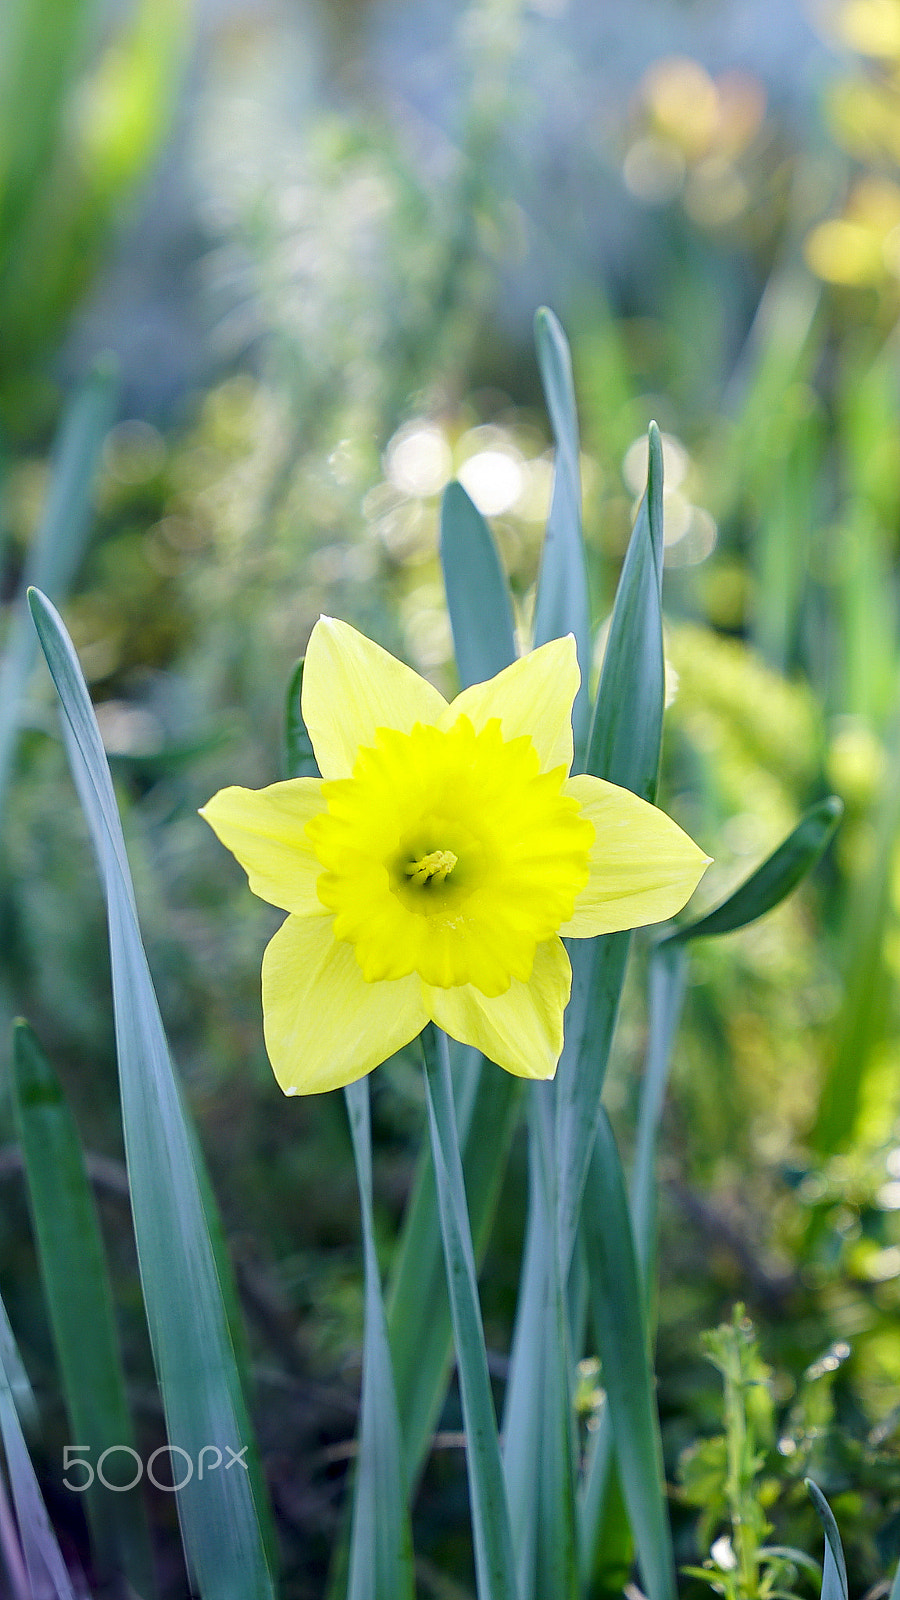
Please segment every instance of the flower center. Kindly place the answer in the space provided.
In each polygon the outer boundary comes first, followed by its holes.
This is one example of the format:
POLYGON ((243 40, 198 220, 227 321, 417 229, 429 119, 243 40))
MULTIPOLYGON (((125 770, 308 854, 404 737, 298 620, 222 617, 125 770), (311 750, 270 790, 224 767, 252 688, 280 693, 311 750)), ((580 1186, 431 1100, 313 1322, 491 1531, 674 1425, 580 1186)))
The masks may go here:
POLYGON ((365 979, 374 982, 417 973, 427 985, 448 988, 471 983, 489 997, 505 993, 513 979, 529 980, 538 943, 551 938, 569 917, 588 876, 588 855, 595 833, 576 800, 561 793, 565 767, 544 773, 530 737, 503 740, 499 718, 477 731, 465 715, 447 730, 419 723, 408 733, 379 728, 374 746, 360 749, 351 777, 322 784, 327 809, 307 823, 307 833, 323 869, 316 888, 323 907, 334 913, 334 937, 352 943, 365 979))
POLYGON ((411 883, 420 886, 426 886, 432 882, 442 884, 457 864, 458 858, 451 850, 435 850, 407 864, 404 870, 406 877, 410 879, 411 883))

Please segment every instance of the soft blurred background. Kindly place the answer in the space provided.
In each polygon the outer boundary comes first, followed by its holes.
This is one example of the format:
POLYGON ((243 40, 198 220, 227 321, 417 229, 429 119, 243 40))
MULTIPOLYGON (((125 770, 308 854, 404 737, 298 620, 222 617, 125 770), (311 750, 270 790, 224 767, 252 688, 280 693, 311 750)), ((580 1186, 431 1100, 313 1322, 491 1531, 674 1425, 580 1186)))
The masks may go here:
MULTIPOLYGON (((111 351, 119 370, 119 408, 105 439, 90 537, 63 604, 113 757, 151 963, 238 1267, 259 1382, 258 1427, 284 1545, 286 1600, 322 1595, 355 1423, 362 1307, 355 1185, 341 1097, 283 1102, 262 1052, 259 953, 277 921, 195 814, 217 786, 280 778, 283 687, 320 611, 348 618, 452 692, 455 684, 436 548, 440 491, 457 476, 495 529, 526 637, 553 460, 532 345, 533 310, 549 303, 570 334, 581 414, 586 531, 598 629, 607 611, 645 470, 648 420, 665 431, 669 706, 663 802, 716 859, 701 892, 708 905, 744 877, 818 795, 834 789, 848 809, 836 847, 812 883, 766 922, 698 948, 665 1127, 659 1390, 680 1560, 702 1561, 723 1482, 720 1384, 699 1337, 741 1300, 754 1321, 773 1396, 756 1487, 780 1541, 810 1549, 817 1536, 799 1483, 812 1470, 839 1516, 857 1593, 879 1583, 900 1550, 900 1048, 898 1044, 900 749, 897 563, 900 538, 900 0, 305 0, 7 0, 0 22, 0 595, 9 625, 42 515, 54 437, 68 402, 98 356, 111 351)), ((134 1399, 150 1447, 160 1434, 124 1198, 102 905, 43 672, 35 674, 14 754, 0 746, 0 1012, 28 1015, 59 1071, 94 1163, 134 1399)), ((0 1104, 0 1281, 45 1412, 45 1484, 55 1518, 79 1546, 80 1509, 60 1485, 63 1421, 8 1108, 0 1104)), ((452 1396, 417 1508, 422 1594, 469 1595, 464 1476, 452 1396)), ((422 1091, 412 1051, 374 1079, 378 1210, 386 1268, 421 1136, 422 1091)), ((515 1143, 483 1281, 488 1334, 502 1382, 524 1212, 523 1151, 515 1143)), ((626 1150, 645 1039, 640 954, 620 1029, 609 1103, 626 1150)), ((169 1595, 183 1594, 171 1500, 153 1505, 169 1595)), ((584 1371, 585 1427, 597 1406, 595 1373, 584 1371)))

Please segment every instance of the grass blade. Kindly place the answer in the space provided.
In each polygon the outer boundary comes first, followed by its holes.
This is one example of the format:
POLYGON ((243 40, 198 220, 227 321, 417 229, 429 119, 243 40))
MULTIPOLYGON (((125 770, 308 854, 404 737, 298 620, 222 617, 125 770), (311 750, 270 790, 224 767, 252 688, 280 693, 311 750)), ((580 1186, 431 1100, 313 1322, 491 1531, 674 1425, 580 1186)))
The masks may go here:
POLYGON ((454 481, 445 489, 441 510, 440 554, 459 676, 463 687, 492 678, 517 657, 513 613, 508 584, 488 525, 462 486, 454 481))
POLYGON ((46 598, 32 591, 30 598, 36 627, 71 730, 66 744, 100 865, 106 893, 124 1132, 137 1247, 149 1327, 171 1445, 185 1451, 193 1472, 176 1497, 190 1575, 204 1600, 271 1600, 273 1589, 251 1474, 241 1459, 250 1446, 251 1436, 202 1202, 192 1146, 141 940, 108 766, 80 667, 61 620, 46 598), (202 1451, 218 1451, 215 1466, 202 1451))
MULTIPOLYGON (((18 1020, 13 1031, 13 1099, 16 1124, 22 1150, 42 1278, 60 1369, 71 1437, 93 1465, 108 1447, 134 1449, 134 1440, 117 1343, 109 1281, 96 1210, 74 1121, 52 1070, 30 1027, 18 1020)), ((126 1576, 139 1595, 149 1596, 154 1590, 149 1535, 140 1490, 122 1487, 133 1478, 133 1456, 123 1463, 114 1455, 105 1471, 117 1490, 111 1494, 97 1479, 84 1490, 84 1502, 99 1572, 126 1576), (114 1482, 118 1459, 123 1485, 114 1482)))
POLYGON ((361 1208, 365 1282, 365 1324, 359 1450, 356 1473, 347 1600, 412 1600, 414 1590, 411 1531, 407 1512, 398 1415, 375 1241, 372 1201, 371 1143, 368 1078, 363 1079, 344 1088, 356 1166, 361 1208))
POLYGON ((606 1113, 601 1110, 596 1143, 588 1171, 582 1227, 588 1261, 592 1311, 601 1358, 619 1474, 648 1600, 676 1600, 675 1570, 665 1497, 662 1457, 642 1285, 633 1238, 631 1221, 618 1152, 606 1113))
POLYGON ((825 1543, 821 1600, 848 1600, 848 1581, 842 1543, 835 1519, 825 1497, 814 1482, 810 1479, 804 1479, 805 1486, 823 1526, 825 1543))
MULTIPOLYGON (((63 419, 54 452, 50 484, 43 513, 26 565, 25 585, 33 585, 59 598, 65 594, 83 554, 91 516, 91 492, 101 446, 113 419, 117 393, 115 370, 108 360, 99 361, 73 399, 63 419)), ((37 654, 37 644, 24 593, 14 608, 0 668, 0 814, 10 773, 22 701, 37 654)))
POLYGON ((477 1583, 478 1600, 517 1600, 516 1574, 507 1503, 482 1325, 474 1257, 457 1136, 446 1037, 429 1024, 423 1034, 427 1104, 465 1431, 477 1583))
POLYGON ((680 925, 664 942, 673 943, 734 931, 757 920, 779 905, 814 867, 832 839, 843 813, 843 804, 837 796, 830 796, 810 808, 793 831, 760 866, 723 902, 695 922, 680 925))
POLYGON ((587 731, 589 700, 588 677, 591 659, 590 614, 586 561, 582 533, 579 435, 570 350, 561 324, 550 309, 542 306, 535 317, 535 335, 538 361, 556 446, 553 490, 537 588, 534 623, 535 646, 570 632, 574 634, 582 679, 573 710, 573 725, 576 749, 582 750, 587 731))
POLYGON ((14 1398, 10 1375, 22 1364, 3 1303, 0 1299, 0 1427, 21 1545, 32 1593, 32 1600, 78 1600, 50 1523, 25 1441, 14 1398))

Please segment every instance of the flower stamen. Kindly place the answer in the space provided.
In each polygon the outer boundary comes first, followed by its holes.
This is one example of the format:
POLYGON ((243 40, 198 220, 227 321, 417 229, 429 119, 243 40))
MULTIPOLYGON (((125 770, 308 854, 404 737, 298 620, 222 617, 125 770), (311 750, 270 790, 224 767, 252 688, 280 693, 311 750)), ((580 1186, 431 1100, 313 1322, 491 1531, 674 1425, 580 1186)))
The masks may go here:
POLYGON ((406 865, 405 874, 412 884, 423 886, 431 882, 439 884, 443 883, 457 864, 458 858, 451 850, 435 850, 406 865))

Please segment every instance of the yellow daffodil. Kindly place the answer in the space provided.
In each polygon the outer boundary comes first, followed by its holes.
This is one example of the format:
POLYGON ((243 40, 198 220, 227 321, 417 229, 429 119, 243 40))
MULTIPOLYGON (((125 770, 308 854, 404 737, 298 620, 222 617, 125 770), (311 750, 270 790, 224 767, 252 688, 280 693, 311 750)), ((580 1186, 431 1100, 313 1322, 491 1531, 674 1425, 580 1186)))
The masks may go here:
POLYGON ((560 936, 581 938, 659 921, 673 915, 688 900, 708 860, 667 815, 627 791, 590 776, 568 776, 573 756, 571 710, 580 679, 572 636, 549 643, 448 703, 432 685, 345 623, 322 617, 312 632, 304 671, 301 708, 323 778, 292 779, 257 791, 232 786, 217 793, 201 813, 247 871, 252 892, 290 914, 265 951, 262 973, 265 1038, 276 1077, 287 1094, 319 1092, 352 1083, 416 1036, 430 1020, 520 1077, 552 1078, 560 1055, 572 971, 560 936))

